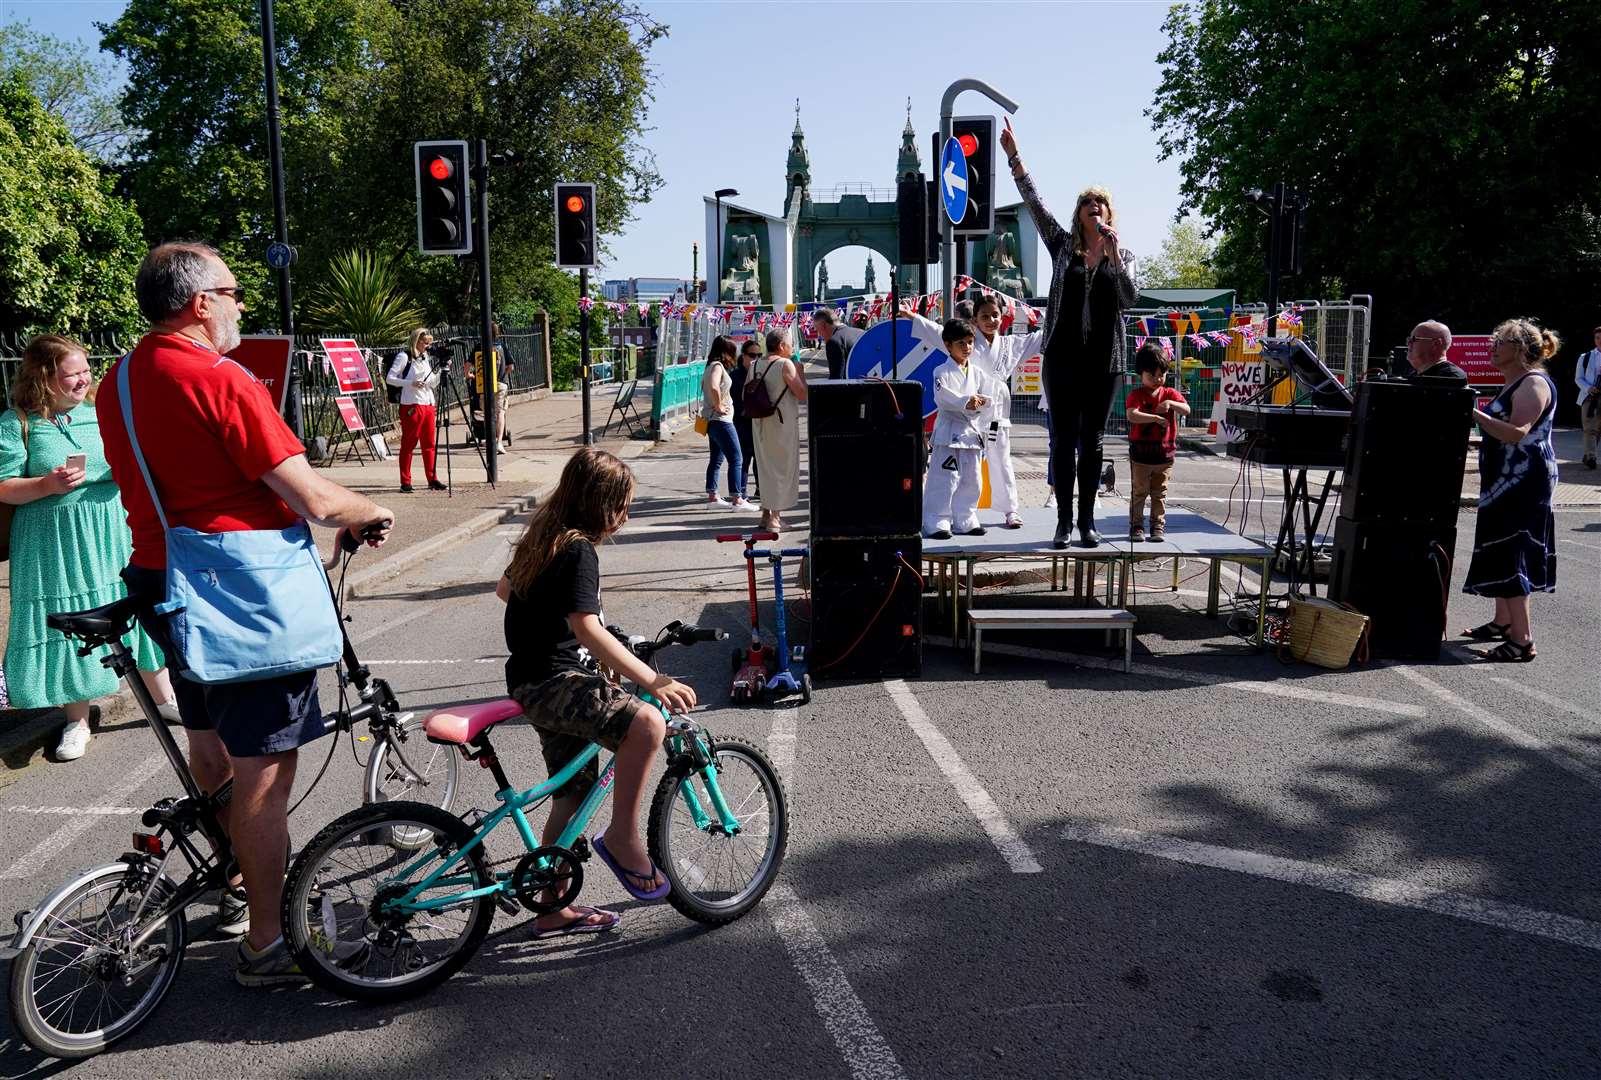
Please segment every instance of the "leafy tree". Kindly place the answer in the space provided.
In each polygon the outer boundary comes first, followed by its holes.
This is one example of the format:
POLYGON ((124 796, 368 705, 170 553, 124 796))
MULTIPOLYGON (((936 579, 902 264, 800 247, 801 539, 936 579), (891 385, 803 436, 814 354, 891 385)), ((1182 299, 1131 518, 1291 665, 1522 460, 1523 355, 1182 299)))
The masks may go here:
POLYGON ((348 331, 364 344, 382 345, 404 340, 412 329, 422 324, 425 316, 400 286, 393 259, 360 249, 351 249, 334 258, 327 281, 310 297, 309 312, 313 324, 331 330, 348 331))
POLYGON ((1160 84, 1149 112, 1165 156, 1181 159, 1183 211, 1196 211, 1225 236, 1215 257, 1221 280, 1256 298, 1264 291, 1265 222, 1241 191, 1282 180, 1310 195, 1305 274, 1288 284, 1289 295, 1368 293, 1375 296, 1375 353, 1421 318, 1440 317, 1459 331, 1483 330, 1503 316, 1530 313, 1562 328, 1570 341, 1588 338, 1601 283, 1601 171, 1594 168, 1601 139, 1601 65, 1595 64, 1595 42, 1601 38, 1601 5, 1550 0, 1301 0, 1203 0, 1169 10, 1160 84))
POLYGON ((84 47, 33 31, 25 22, 0 25, 0 77, 15 71, 48 111, 60 117, 67 125, 78 148, 111 162, 121 157, 132 132, 122 118, 112 86, 114 75, 107 64, 92 59, 84 47))
POLYGON ((0 327, 41 329, 82 334, 88 330, 129 329, 139 325, 132 280, 144 252, 137 213, 132 205, 112 192, 112 181, 74 141, 65 123, 47 110, 16 71, 0 77, 0 327))
POLYGON ((1141 287, 1161 289, 1188 288, 1210 288, 1218 285, 1217 273, 1212 264, 1214 245, 1205 235, 1202 225, 1192 217, 1184 217, 1172 223, 1157 255, 1144 264, 1141 287))
MULTIPOLYGON (((402 282, 435 322, 468 322, 478 307, 475 262, 417 255, 412 143, 424 138, 481 137, 509 162, 491 168, 492 274, 498 302, 531 301, 575 325, 577 309, 559 301, 564 290, 550 268, 554 224, 549 194, 555 180, 580 176, 598 183, 598 230, 615 232, 660 183, 650 155, 639 146, 651 93, 646 53, 665 29, 621 0, 277 0, 282 125, 292 237, 300 252, 296 278, 323 280, 336 253, 352 245, 396 257, 402 282)), ((259 40, 254 0, 131 0, 120 19, 105 28, 104 44, 132 67, 124 112, 149 133, 134 145, 130 182, 141 204, 161 207, 147 223, 151 236, 199 235, 219 245, 251 288, 266 288, 261 253, 272 237, 259 40)))

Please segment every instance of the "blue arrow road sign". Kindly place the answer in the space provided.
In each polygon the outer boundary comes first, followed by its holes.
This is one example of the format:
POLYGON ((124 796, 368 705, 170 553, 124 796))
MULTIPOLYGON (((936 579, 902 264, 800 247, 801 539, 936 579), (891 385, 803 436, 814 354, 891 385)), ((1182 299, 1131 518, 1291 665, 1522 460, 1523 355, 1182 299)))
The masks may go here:
POLYGON ((868 329, 851 349, 847 361, 847 377, 852 379, 875 378, 889 379, 898 367, 898 378, 919 382, 923 387, 923 413, 926 423, 936 411, 932 378, 936 369, 949 358, 944 348, 940 327, 932 322, 920 319, 898 319, 892 329, 889 321, 882 322, 868 329), (893 339, 896 353, 890 352, 893 339))
POLYGON ((280 241, 276 241, 267 247, 266 258, 269 267, 279 270, 289 267, 294 260, 294 252, 289 244, 280 241))
POLYGON ((959 142, 954 136, 946 141, 940 161, 938 183, 946 215, 953 224, 959 224, 965 216, 968 204, 968 171, 966 157, 959 142))

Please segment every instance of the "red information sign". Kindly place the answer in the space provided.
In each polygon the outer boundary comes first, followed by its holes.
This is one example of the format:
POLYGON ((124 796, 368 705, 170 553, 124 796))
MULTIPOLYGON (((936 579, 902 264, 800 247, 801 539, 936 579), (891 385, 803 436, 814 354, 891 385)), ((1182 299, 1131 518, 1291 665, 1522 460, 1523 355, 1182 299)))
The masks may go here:
POLYGON ((371 392, 374 386, 363 349, 353 340, 343 339, 320 339, 320 343, 333 371, 339 390, 344 394, 371 392))
POLYGON ((353 434, 364 430, 364 421, 354 400, 347 396, 336 397, 336 404, 346 430, 353 434))
POLYGON ((292 351, 292 340, 289 336, 271 335, 249 335, 242 338, 239 344, 228 356, 247 369, 266 386, 281 414, 286 396, 292 351))
POLYGON ((1467 375, 1469 384, 1476 386, 1499 386, 1505 384, 1505 377, 1493 365, 1490 358, 1492 337, 1488 335, 1453 335, 1451 346, 1447 352, 1446 359, 1462 369, 1467 375))

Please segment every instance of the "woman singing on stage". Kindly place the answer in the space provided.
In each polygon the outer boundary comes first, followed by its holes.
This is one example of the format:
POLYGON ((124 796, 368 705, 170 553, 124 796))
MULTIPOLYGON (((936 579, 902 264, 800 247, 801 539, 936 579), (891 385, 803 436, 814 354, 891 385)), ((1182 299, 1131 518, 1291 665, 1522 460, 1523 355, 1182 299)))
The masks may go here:
POLYGON ((1133 275, 1133 254, 1119 245, 1110 195, 1102 188, 1086 188, 1076 203, 1070 228, 1064 229, 1046 206, 1021 161, 1009 118, 1000 137, 1014 178, 1054 263, 1043 333, 1042 381, 1056 438, 1051 462, 1056 484, 1058 522, 1053 546, 1064 549, 1075 526, 1073 491, 1076 478, 1078 491, 1075 547, 1095 547, 1102 541, 1094 523, 1094 500, 1102 467, 1104 431, 1125 366, 1124 310, 1138 297, 1133 275))

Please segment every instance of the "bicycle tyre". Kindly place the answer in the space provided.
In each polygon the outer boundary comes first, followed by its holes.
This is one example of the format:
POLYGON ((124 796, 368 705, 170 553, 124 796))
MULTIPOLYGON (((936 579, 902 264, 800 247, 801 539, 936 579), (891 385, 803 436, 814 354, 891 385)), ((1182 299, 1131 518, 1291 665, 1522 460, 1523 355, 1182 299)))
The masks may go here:
MULTIPOLYGON (((725 925, 743 916, 757 905, 775 881, 787 848, 787 797, 783 783, 766 755, 752 743, 738 739, 718 739, 711 744, 712 753, 725 768, 719 776, 728 777, 731 766, 743 763, 766 796, 768 829, 755 872, 730 896, 713 899, 705 893, 708 840, 695 852, 677 850, 682 839, 698 831, 687 818, 675 822, 675 809, 686 806, 680 795, 680 783, 693 773, 685 765, 668 771, 659 783, 651 804, 647 837, 649 855, 673 886, 666 899, 678 911, 690 919, 712 926, 725 925)), ((715 852, 718 863, 732 862, 738 868, 738 860, 732 857, 732 847, 739 837, 714 838, 726 843, 729 850, 715 852)), ((723 792, 737 815, 745 808, 737 801, 742 797, 723 792)), ((704 794, 704 779, 698 781, 703 806, 709 805, 704 794)), ((752 821, 761 811, 753 808, 746 815, 752 821)))
MULTIPOLYGON (((367 948, 361 967, 365 972, 373 956, 395 955, 405 944, 385 941, 384 930, 373 925, 371 906, 383 884, 374 885, 372 901, 364 902, 354 894, 340 901, 319 890, 316 906, 320 925, 313 926, 308 917, 313 909, 312 892, 318 884, 320 870, 342 849, 356 847, 380 848, 389 853, 397 869, 416 858, 398 856, 388 841, 372 839, 400 827, 430 831, 437 841, 458 848, 472 839, 474 832, 464 821, 431 804, 402 801, 358 808, 335 820, 315 836, 292 865, 285 885, 282 915, 285 938, 302 971, 318 986, 346 998, 373 1003, 395 1002, 417 996, 447 980, 467 963, 481 946, 493 919, 495 901, 491 894, 478 897, 460 911, 465 912, 461 931, 444 956, 399 978, 365 979, 340 964, 355 967, 354 962, 336 957, 341 946, 367 948), (350 915, 360 911, 359 938, 340 935, 336 908, 342 904, 350 915), (329 917, 335 920, 331 949, 322 947, 329 917)), ((471 882, 451 888, 475 889, 488 887, 494 880, 481 845, 469 852, 464 863, 471 882)))
MULTIPOLYGON (((410 757, 393 753, 394 745, 388 737, 382 738, 369 759, 364 781, 364 801, 372 806, 401 801, 414 801, 437 806, 448 813, 452 812, 459 781, 460 756, 454 747, 428 743, 424 731, 426 717, 415 717, 404 725, 406 746, 423 746, 429 753, 427 763, 413 762, 410 757), (387 774, 392 756, 419 766, 428 786, 422 791, 435 797, 419 798, 417 786, 407 783, 397 788, 387 774)), ((425 830, 398 831, 390 829, 385 840, 397 850, 416 851, 425 840, 425 830)))
MULTIPOLYGON (((10 984, 10 1013, 14 1029, 30 1047, 56 1058, 74 1060, 95 1056, 140 1028, 163 1002, 181 967, 187 943, 187 920, 182 909, 169 913, 156 936, 165 935, 166 957, 155 962, 155 973, 147 988, 120 1019, 80 1033, 67 1033, 47 1019, 33 992, 49 986, 53 995, 63 989, 56 981, 71 964, 62 964, 36 984, 36 974, 49 955, 88 940, 96 925, 104 920, 104 914, 86 927, 63 916, 98 892, 111 890, 113 896, 132 882, 139 890, 126 893, 126 902, 132 902, 143 894, 132 869, 121 863, 107 866, 51 905, 38 933, 12 964, 10 984), (48 936, 53 922, 70 923, 74 939, 58 940, 48 936)), ((101 1000, 118 988, 104 989, 113 979, 96 972, 93 979, 100 984, 101 1000)), ((155 889, 176 892, 176 884, 164 874, 152 884, 155 889)), ((64 1000, 58 995, 49 1005, 64 1000)))

